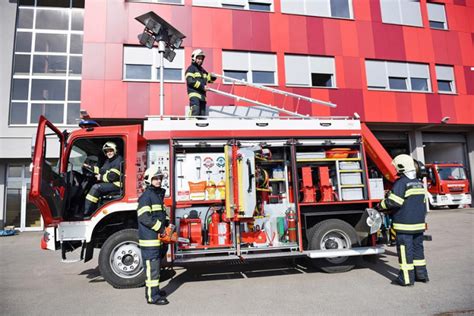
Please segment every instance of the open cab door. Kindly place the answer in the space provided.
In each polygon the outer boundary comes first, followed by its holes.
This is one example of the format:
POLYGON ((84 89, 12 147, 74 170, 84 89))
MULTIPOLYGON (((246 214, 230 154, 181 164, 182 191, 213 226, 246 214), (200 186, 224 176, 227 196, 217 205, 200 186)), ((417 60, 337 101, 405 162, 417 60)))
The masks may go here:
POLYGON ((42 115, 39 120, 33 157, 33 166, 29 198, 39 209, 43 218, 45 226, 61 221, 65 194, 65 186, 64 181, 61 175, 62 169, 61 159, 64 146, 64 135, 50 122, 42 115))

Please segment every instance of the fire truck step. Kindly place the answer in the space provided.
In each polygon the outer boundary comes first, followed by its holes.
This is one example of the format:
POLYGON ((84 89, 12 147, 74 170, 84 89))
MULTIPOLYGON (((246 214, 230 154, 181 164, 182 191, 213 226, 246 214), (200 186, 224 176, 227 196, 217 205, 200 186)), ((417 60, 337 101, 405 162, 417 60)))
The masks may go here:
POLYGON ((333 258, 338 257, 355 256, 370 255, 383 254, 386 250, 382 247, 357 247, 359 248, 347 249, 321 250, 314 250, 304 251, 304 254, 311 258, 333 258))

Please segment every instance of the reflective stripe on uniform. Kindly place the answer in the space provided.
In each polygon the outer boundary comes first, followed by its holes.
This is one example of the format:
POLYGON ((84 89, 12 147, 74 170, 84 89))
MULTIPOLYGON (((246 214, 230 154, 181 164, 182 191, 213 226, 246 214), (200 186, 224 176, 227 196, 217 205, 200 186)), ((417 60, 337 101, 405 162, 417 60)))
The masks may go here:
POLYGON ((387 209, 387 207, 385 201, 386 200, 382 200, 380 204, 381 208, 383 209, 387 209))
POLYGON ((161 221, 157 220, 156 224, 151 228, 152 230, 157 231, 159 230, 162 224, 161 221))
POLYGON ((426 228, 425 223, 415 224, 407 224, 393 223, 393 227, 395 230, 412 231, 424 230, 426 228))
POLYGON ((189 72, 185 74, 186 79, 188 77, 199 78, 201 77, 201 73, 199 72, 197 72, 193 73, 189 72))
POLYGON ((107 177, 109 172, 110 171, 106 171, 106 172, 102 177, 103 182, 108 183, 109 182, 107 177))
POLYGON ((422 188, 416 188, 412 189, 408 189, 405 193, 405 197, 416 195, 425 195, 425 190, 422 188))
POLYGON ((158 287, 159 285, 159 280, 148 280, 148 278, 145 282, 146 287, 158 287))
POLYGON ((196 97, 200 99, 201 99, 201 94, 194 92, 192 92, 188 94, 188 96, 189 98, 196 97))
POLYGON ((404 280, 405 285, 410 283, 409 276, 409 270, 412 270, 413 269, 413 265, 411 264, 407 264, 406 258, 405 245, 400 245, 400 255, 401 259, 400 268, 403 272, 404 280), (411 265, 411 269, 410 268, 411 265))
MULTIPOLYGON (((146 281, 150 280, 151 282, 151 269, 150 260, 146 260, 146 281)), ((147 292, 148 302, 152 303, 151 287, 147 286, 147 292)), ((140 241, 141 243, 141 240, 140 241)))
POLYGON ((96 174, 99 174, 100 172, 100 171, 99 167, 95 166, 94 165, 94 170, 92 171, 96 174))
POLYGON ((420 260, 413 260, 413 265, 416 266, 426 266, 426 260, 424 259, 420 260))
POLYGON ((140 216, 144 214, 146 212, 150 212, 151 210, 152 209, 148 206, 143 206, 143 207, 138 210, 137 209, 138 216, 140 216))
POLYGON ((161 241, 158 239, 154 240, 139 240, 139 246, 142 247, 157 247, 161 246, 161 241))
POLYGON ((113 182, 114 185, 120 188, 121 186, 121 182, 119 181, 115 181, 117 182, 113 182))
POLYGON ((199 81, 196 81, 194 85, 194 89, 195 87, 196 89, 200 87, 200 85, 201 85, 199 81))
POLYGON ((94 196, 90 194, 87 194, 86 197, 86 199, 93 203, 97 203, 99 199, 99 198, 94 196))
POLYGON ((161 204, 154 204, 151 206, 151 210, 154 211, 162 211, 162 209, 163 209, 161 204))
POLYGON ((389 197, 388 195, 388 199, 389 199, 400 205, 403 205, 404 201, 404 199, 398 196, 393 193, 390 193, 389 197))

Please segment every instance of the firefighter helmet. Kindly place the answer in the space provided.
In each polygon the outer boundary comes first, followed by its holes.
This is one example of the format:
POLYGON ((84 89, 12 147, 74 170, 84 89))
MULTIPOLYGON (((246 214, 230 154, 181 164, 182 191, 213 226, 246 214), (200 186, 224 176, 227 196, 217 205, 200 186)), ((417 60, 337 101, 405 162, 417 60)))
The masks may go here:
POLYGON ((147 186, 151 185, 151 183, 152 179, 157 177, 158 178, 161 180, 163 179, 163 175, 161 171, 161 170, 156 167, 152 166, 145 171, 144 177, 144 181, 147 186))
POLYGON ((117 148, 116 143, 108 141, 110 142, 106 142, 103 146, 102 149, 105 154, 107 152, 105 151, 112 149, 114 152, 114 154, 117 154, 117 148))
POLYGON ((404 154, 402 154, 397 156, 392 160, 392 164, 396 169, 398 173, 403 173, 416 170, 415 165, 413 158, 408 155, 404 154))
POLYGON ((205 57, 205 53, 200 49, 196 49, 192 52, 191 59, 192 57, 192 62, 195 62, 197 57, 200 56, 205 57))

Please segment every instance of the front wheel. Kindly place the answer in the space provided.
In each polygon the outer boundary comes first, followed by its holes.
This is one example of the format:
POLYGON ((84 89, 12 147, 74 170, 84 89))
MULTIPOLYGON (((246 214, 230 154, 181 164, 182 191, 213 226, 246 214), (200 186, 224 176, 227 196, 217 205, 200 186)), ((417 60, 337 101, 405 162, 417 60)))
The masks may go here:
POLYGON ((134 288, 143 286, 145 282, 145 274, 140 250, 138 240, 138 233, 136 229, 125 229, 115 233, 108 238, 103 245, 99 255, 99 267, 101 274, 107 282, 116 288, 134 288))
MULTIPOLYGON (((347 249, 359 246, 359 240, 356 232, 354 228, 346 222, 338 219, 330 219, 319 223, 310 230, 311 235, 309 239, 309 246, 311 250, 322 250, 347 249)), ((329 258, 317 259, 312 259, 313 264, 328 273, 333 273, 346 272, 353 269, 358 258, 350 257, 344 257, 329 258)))

